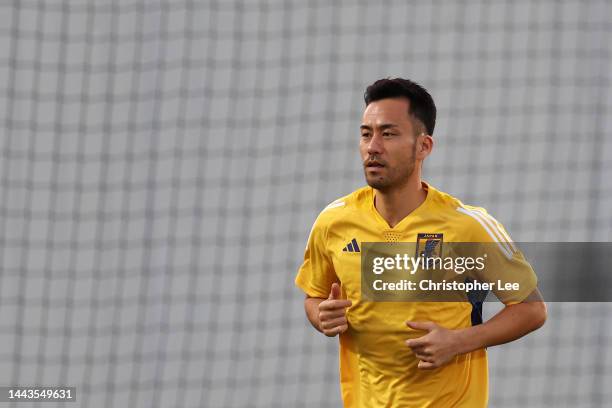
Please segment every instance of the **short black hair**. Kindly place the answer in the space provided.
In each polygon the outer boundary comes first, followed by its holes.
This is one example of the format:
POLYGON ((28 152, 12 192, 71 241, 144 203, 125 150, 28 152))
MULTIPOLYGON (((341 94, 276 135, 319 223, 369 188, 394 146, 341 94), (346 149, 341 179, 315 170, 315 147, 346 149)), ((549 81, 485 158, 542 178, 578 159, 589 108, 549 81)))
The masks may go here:
POLYGON ((426 89, 417 83, 407 79, 399 78, 384 78, 376 81, 367 88, 364 94, 365 105, 367 106, 372 102, 384 99, 391 98, 403 97, 409 100, 410 104, 408 113, 413 115, 417 119, 424 125, 428 134, 433 135, 436 117, 436 107, 432 97, 426 89))

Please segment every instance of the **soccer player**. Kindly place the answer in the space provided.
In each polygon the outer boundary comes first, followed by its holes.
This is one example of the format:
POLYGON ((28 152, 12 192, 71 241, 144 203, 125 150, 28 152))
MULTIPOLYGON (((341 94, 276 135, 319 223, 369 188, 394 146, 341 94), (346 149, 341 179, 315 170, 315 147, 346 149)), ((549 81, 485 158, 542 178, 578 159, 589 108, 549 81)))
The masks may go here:
POLYGON ((502 298, 505 306, 497 315, 482 324, 472 302, 374 302, 361 299, 360 248, 363 242, 416 242, 419 237, 428 236, 450 242, 473 242, 492 243, 506 256, 514 271, 530 276, 533 272, 500 223, 482 208, 469 206, 421 180, 422 164, 432 151, 436 109, 433 99, 424 87, 406 79, 380 79, 367 88, 364 97, 366 105, 361 122, 360 150, 367 186, 332 202, 319 214, 311 230, 302 264, 294 282, 306 293, 305 312, 315 329, 330 337, 339 335, 340 351, 340 383, 344 407, 486 407, 488 399, 488 372, 485 348, 513 341, 542 326, 546 319, 546 308, 537 290, 535 278, 531 279, 518 297, 502 298))

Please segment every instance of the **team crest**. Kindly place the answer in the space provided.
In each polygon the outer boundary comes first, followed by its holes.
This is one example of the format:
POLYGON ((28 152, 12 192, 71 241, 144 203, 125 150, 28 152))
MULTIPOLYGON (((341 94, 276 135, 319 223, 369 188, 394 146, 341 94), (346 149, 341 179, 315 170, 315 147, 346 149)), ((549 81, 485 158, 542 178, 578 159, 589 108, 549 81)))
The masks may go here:
POLYGON ((417 238, 416 246, 415 257, 419 257, 422 256, 426 258, 434 257, 442 257, 443 233, 418 233, 417 238))

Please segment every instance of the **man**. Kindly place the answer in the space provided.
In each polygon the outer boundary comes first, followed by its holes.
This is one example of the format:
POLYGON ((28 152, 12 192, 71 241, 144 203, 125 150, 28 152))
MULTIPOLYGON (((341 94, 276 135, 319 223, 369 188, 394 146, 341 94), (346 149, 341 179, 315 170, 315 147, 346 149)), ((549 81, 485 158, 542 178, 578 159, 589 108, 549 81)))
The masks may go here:
POLYGON ((340 380, 344 407, 485 407, 488 399, 488 374, 485 348, 512 341, 542 326, 546 319, 546 304, 533 296, 538 294, 534 279, 526 279, 530 283, 518 298, 504 299, 505 307, 496 316, 482 324, 473 318, 475 305, 469 302, 375 302, 363 300, 361 294, 360 250, 363 242, 414 242, 426 232, 447 242, 482 242, 497 245, 519 272, 529 276, 532 271, 501 225, 482 208, 467 206, 454 197, 437 190, 421 180, 422 163, 432 151, 436 109, 432 97, 425 89, 409 79, 381 79, 367 88, 364 96, 366 105, 361 124, 360 153, 368 186, 330 203, 318 216, 311 230, 303 262, 296 278, 296 285, 306 293, 305 306, 306 315, 315 328, 326 335, 340 337, 340 380))

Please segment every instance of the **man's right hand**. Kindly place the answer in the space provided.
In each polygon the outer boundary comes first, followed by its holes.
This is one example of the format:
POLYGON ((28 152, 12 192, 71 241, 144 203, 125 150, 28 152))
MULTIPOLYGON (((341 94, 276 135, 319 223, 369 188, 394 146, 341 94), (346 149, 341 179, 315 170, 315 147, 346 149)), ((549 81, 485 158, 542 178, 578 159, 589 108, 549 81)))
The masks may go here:
POLYGON ((340 298, 341 294, 339 283, 333 283, 331 289, 328 299, 325 300, 319 303, 319 314, 318 314, 320 329, 326 336, 333 337, 348 330, 348 323, 346 317, 346 308, 351 307, 352 301, 340 298))

